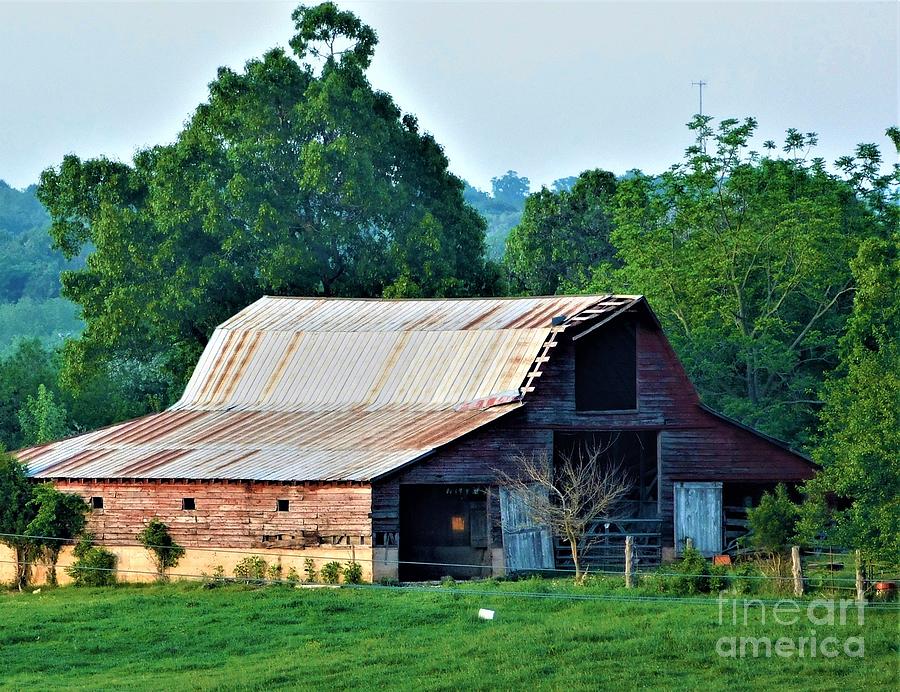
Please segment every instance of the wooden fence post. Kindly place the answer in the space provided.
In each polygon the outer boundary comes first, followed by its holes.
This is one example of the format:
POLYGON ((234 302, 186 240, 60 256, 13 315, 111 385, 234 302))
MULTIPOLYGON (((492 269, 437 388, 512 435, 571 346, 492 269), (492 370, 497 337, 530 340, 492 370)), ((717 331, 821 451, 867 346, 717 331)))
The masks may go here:
POLYGON ((633 537, 629 535, 625 539, 625 584, 626 588, 633 588, 633 555, 634 551, 633 546, 633 537))
POLYGON ((792 562, 792 569, 794 589, 794 593, 795 597, 799 597, 803 596, 804 590, 802 571, 802 567, 800 557, 800 550, 799 546, 792 546, 791 552, 792 562))
POLYGON ((861 550, 856 550, 855 555, 856 587, 857 601, 863 603, 865 602, 865 592, 863 574, 863 568, 861 554, 861 550))

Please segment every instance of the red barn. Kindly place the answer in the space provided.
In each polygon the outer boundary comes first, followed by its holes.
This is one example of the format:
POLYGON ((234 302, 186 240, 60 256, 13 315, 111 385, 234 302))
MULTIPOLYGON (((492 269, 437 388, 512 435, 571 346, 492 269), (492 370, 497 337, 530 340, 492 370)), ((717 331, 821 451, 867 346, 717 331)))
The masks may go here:
POLYGON ((557 540, 538 555, 525 555, 503 515, 511 511, 497 485, 498 469, 513 473, 513 457, 519 453, 555 455, 581 444, 600 443, 615 451, 634 481, 624 518, 601 522, 593 560, 615 560, 625 533, 636 536, 640 560, 655 563, 689 537, 706 553, 725 552, 742 527, 744 507, 777 482, 799 482, 814 473, 811 461, 780 443, 704 407, 643 296, 606 296, 398 301, 264 297, 222 324, 213 334, 180 401, 166 411, 18 453, 35 479, 51 480, 63 490, 82 494, 94 507, 88 523, 99 541, 119 552, 121 566, 139 566, 135 537, 149 519, 158 516, 189 551, 179 572, 195 574, 251 553, 274 556, 286 566, 304 558, 358 560, 369 577, 423 578, 444 575, 473 576, 529 564, 564 567, 567 552, 557 540))

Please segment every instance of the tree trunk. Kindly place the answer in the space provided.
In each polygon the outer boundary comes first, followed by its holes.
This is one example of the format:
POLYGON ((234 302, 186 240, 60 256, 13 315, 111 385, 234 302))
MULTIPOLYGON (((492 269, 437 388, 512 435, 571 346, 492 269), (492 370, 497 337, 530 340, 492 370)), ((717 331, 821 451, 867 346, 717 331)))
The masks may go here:
POLYGON ((571 530, 567 530, 567 537, 570 543, 570 548, 575 568, 575 583, 579 585, 583 582, 583 576, 581 572, 580 559, 577 537, 571 530))
POLYGON ((16 568, 16 584, 19 591, 22 591, 25 586, 27 586, 29 573, 29 558, 27 549, 23 546, 18 546, 15 548, 16 568))

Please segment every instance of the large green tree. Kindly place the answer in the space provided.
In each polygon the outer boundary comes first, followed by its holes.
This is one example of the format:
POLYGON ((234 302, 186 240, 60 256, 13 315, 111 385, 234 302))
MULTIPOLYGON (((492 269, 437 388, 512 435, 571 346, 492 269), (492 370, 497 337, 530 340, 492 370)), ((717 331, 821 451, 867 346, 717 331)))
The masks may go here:
POLYGON ((37 511, 29 503, 32 497, 32 486, 28 479, 26 466, 9 454, 0 445, 0 544, 6 545, 14 550, 16 561, 16 584, 21 589, 27 582, 31 560, 36 556, 31 542, 26 535, 28 526, 37 511))
MULTIPOLYGON (((883 224, 888 237, 866 239, 851 265, 856 287, 852 314, 841 342, 841 365, 829 376, 824 389, 825 405, 821 413, 822 437, 813 454, 823 470, 807 484, 801 524, 807 539, 824 536, 833 544, 861 549, 869 560, 883 560, 895 565, 900 563, 900 384, 900 229, 898 225, 900 168, 895 166, 893 176, 882 175, 879 166, 866 166, 865 150, 861 148, 855 160, 841 160, 883 224)), ((900 132, 893 128, 888 131, 900 151, 900 132)))
POLYGON ((540 295, 583 291, 590 283, 593 271, 599 264, 614 262, 615 250, 611 243, 613 201, 617 186, 614 174, 599 169, 583 172, 567 190, 565 180, 554 192, 545 188, 527 198, 522 219, 507 238, 504 262, 509 273, 511 287, 514 291, 540 295))
POLYGON ((65 437, 69 430, 67 423, 67 412, 64 406, 57 402, 52 392, 43 384, 39 384, 36 396, 28 396, 25 403, 18 414, 23 443, 27 445, 39 445, 65 437))
POLYGON ((365 74, 376 44, 376 34, 351 14, 329 3, 310 8, 300 7, 292 14, 297 32, 290 44, 294 55, 277 48, 247 63, 242 73, 221 67, 208 95, 173 144, 138 152, 132 166, 101 158, 83 161, 72 155, 42 176, 39 197, 52 214, 54 239, 70 256, 90 242, 95 247, 84 269, 63 275, 64 294, 81 305, 87 327, 81 339, 68 343, 65 354, 65 377, 73 385, 109 359, 161 356, 171 379, 170 394, 176 396, 215 325, 262 294, 382 296, 453 296, 487 292, 484 253, 484 221, 462 200, 463 183, 448 171, 448 161, 433 137, 421 131, 414 117, 402 114, 389 95, 371 88, 365 74))
POLYGON ((775 144, 767 141, 765 156, 748 150, 756 120, 724 120, 714 130, 710 118, 698 116, 689 126, 697 133, 697 143, 688 150, 686 160, 659 177, 639 175, 620 183, 616 197, 616 228, 611 237, 624 266, 610 283, 608 271, 598 271, 597 287, 617 287, 647 295, 705 400, 726 413, 794 443, 802 443, 820 405, 818 392, 824 373, 837 364, 837 345, 851 307, 854 281, 849 264, 864 239, 884 235, 883 225, 858 193, 853 183, 828 172, 823 160, 807 158, 817 136, 789 130, 781 156, 775 155, 775 144))
POLYGON ((57 581, 56 566, 62 548, 83 532, 89 507, 81 497, 74 494, 61 492, 51 483, 42 483, 33 487, 27 509, 33 515, 24 533, 28 535, 33 554, 43 557, 48 566, 48 582, 55 585, 57 581))

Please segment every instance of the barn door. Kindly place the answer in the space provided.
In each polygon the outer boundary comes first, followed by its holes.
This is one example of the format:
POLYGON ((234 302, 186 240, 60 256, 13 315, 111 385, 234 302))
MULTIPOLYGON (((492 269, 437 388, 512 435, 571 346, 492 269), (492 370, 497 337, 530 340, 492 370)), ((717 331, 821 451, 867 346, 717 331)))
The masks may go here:
POLYGON ((536 524, 529 515, 520 497, 508 488, 500 487, 501 518, 505 563, 507 572, 551 570, 555 567, 552 536, 548 527, 536 524))
POLYGON ((723 548, 722 505, 722 482, 676 482, 674 487, 675 545, 677 555, 682 552, 686 539, 690 538, 694 546, 706 556, 710 556, 721 553, 723 548))

